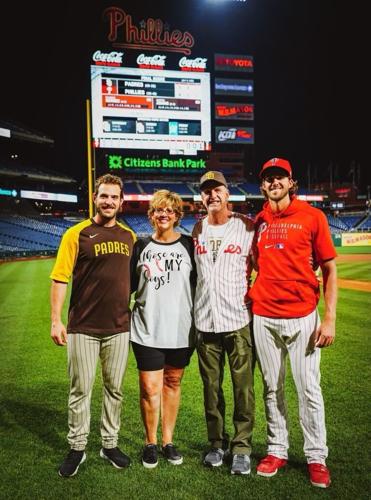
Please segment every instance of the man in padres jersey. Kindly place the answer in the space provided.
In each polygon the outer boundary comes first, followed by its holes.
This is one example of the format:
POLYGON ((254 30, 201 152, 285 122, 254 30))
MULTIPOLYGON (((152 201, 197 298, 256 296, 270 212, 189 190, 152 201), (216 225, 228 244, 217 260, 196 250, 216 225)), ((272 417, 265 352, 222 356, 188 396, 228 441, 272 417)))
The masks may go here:
POLYGON ((255 344, 264 382, 264 395, 268 428, 268 454, 258 465, 256 474, 267 477, 274 476, 287 462, 289 442, 286 402, 284 397, 285 365, 288 355, 298 395, 300 422, 304 436, 304 448, 311 484, 323 488, 330 486, 330 474, 326 466, 327 453, 324 406, 320 384, 320 348, 329 346, 334 342, 337 290, 335 253, 325 213, 294 197, 297 185, 293 179, 291 165, 286 159, 274 158, 265 163, 261 171, 261 189, 267 200, 256 220, 256 251, 258 274, 250 293, 253 303, 255 344), (325 308, 324 317, 321 325, 317 310, 320 289, 313 267, 313 262, 318 263, 322 270, 325 308))
POLYGON ((247 299, 249 275, 250 251, 253 239, 253 222, 244 215, 233 213, 228 209, 229 193, 226 180, 221 172, 209 171, 201 178, 200 185, 202 201, 209 215, 197 223, 193 230, 197 271, 197 282, 194 313, 197 332, 197 349, 199 360, 199 366, 204 388, 204 402, 208 436, 211 447, 204 459, 204 464, 213 467, 220 466, 229 450, 229 439, 225 429, 225 403, 222 386, 224 373, 225 353, 228 356, 234 395, 234 405, 233 420, 235 432, 230 444, 230 450, 233 456, 231 474, 250 474, 250 464, 251 442, 254 414, 253 369, 254 361, 250 328, 251 316, 247 299))
POLYGON ((130 464, 130 460, 117 446, 122 398, 121 385, 127 362, 129 341, 130 260, 135 237, 134 233, 116 220, 117 213, 121 210, 123 201, 123 186, 121 178, 107 174, 97 179, 93 198, 96 209, 95 216, 68 229, 62 239, 55 265, 51 274, 51 338, 58 347, 67 345, 70 386, 68 409, 68 440, 70 451, 59 469, 59 476, 68 477, 76 474, 80 464, 86 460, 85 449, 90 428, 90 402, 98 358, 101 363, 104 388, 101 422, 102 448, 99 455, 117 468, 124 468, 130 464), (67 329, 62 322, 61 314, 71 274, 73 278, 67 329))

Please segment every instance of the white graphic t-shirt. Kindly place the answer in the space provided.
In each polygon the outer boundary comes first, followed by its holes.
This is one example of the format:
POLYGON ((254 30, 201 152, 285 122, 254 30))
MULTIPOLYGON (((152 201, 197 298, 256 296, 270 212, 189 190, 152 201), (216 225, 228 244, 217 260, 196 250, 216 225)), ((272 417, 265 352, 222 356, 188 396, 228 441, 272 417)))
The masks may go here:
POLYGON ((150 237, 138 239, 134 246, 131 263, 132 285, 132 291, 136 291, 136 298, 131 320, 131 341, 150 347, 169 348, 182 348, 190 346, 190 338, 193 327, 193 295, 195 280, 194 249, 192 237, 181 235, 177 241, 170 243, 159 243, 150 237))

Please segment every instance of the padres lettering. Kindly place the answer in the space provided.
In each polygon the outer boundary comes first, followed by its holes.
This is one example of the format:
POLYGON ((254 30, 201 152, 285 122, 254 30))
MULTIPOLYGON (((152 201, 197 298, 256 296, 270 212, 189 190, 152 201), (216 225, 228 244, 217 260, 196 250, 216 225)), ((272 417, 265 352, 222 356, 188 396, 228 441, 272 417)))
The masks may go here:
POLYGON ((107 254, 117 253, 129 256, 129 248, 127 244, 125 243, 114 241, 107 241, 109 242, 104 242, 95 244, 94 247, 95 256, 107 254))

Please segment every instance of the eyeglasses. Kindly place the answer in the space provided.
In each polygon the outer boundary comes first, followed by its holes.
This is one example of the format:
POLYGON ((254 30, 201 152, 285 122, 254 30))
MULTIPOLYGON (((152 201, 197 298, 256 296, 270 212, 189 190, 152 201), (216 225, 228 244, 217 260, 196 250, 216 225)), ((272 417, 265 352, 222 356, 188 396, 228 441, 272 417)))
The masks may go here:
POLYGON ((167 215, 172 215, 176 212, 171 208, 167 208, 169 207, 165 208, 156 208, 154 209, 154 213, 156 213, 158 215, 166 214, 167 215))
POLYGON ((279 181, 289 176, 279 175, 270 175, 263 178, 263 181, 269 183, 273 183, 275 179, 279 181))

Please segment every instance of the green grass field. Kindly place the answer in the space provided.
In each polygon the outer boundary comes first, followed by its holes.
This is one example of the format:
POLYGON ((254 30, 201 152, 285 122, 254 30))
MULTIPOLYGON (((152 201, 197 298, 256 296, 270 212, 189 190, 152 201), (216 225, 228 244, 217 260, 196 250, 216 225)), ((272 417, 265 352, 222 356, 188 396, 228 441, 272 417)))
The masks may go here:
MULTIPOLYGON (((352 262, 344 263, 346 262, 338 263, 337 265, 338 277, 344 279, 348 279, 364 281, 371 281, 371 262, 366 261, 356 263, 352 262)), ((371 254, 371 247, 361 246, 363 247, 336 247, 337 255, 364 254, 371 254)))
POLYGON ((356 266, 354 262, 344 263, 339 263, 337 266, 337 273, 339 278, 363 281, 370 281, 371 277, 371 262, 358 262, 356 266))
MULTIPOLYGON (((288 378, 287 391, 291 428, 290 462, 286 469, 270 480, 255 475, 256 462, 265 454, 265 420, 262 401, 262 387, 258 368, 256 372, 256 421, 252 459, 253 469, 251 476, 231 476, 226 465, 212 471, 202 466, 202 454, 207 444, 203 410, 202 391, 195 354, 184 376, 182 402, 174 440, 185 456, 184 465, 176 467, 161 461, 156 469, 148 470, 141 467, 140 456, 144 435, 139 411, 137 373, 132 354, 124 381, 124 399, 120 445, 132 458, 132 466, 127 470, 117 470, 99 457, 100 442, 99 431, 101 380, 98 374, 93 394, 91 430, 86 462, 80 468, 78 475, 69 479, 62 479, 57 474, 58 467, 66 452, 68 378, 66 370, 66 350, 55 346, 49 338, 49 273, 53 263, 51 259, 0 264, 1 329, 0 450, 0 499, 7 499, 199 499, 301 499, 331 498, 356 500, 370 498, 370 382, 371 378, 370 293, 340 289, 336 344, 322 353, 322 384, 326 407, 329 454, 328 464, 331 470, 333 485, 327 490, 316 489, 309 484, 302 448, 302 437, 298 422, 297 400, 291 377, 288 378)), ((229 424, 231 420, 231 398, 230 381, 227 375, 225 382, 229 424)), ((356 276, 358 263, 352 266, 356 276)))
POLYGON ((342 254, 370 254, 371 252, 371 246, 356 246, 352 247, 336 247, 336 251, 339 255, 342 254))

